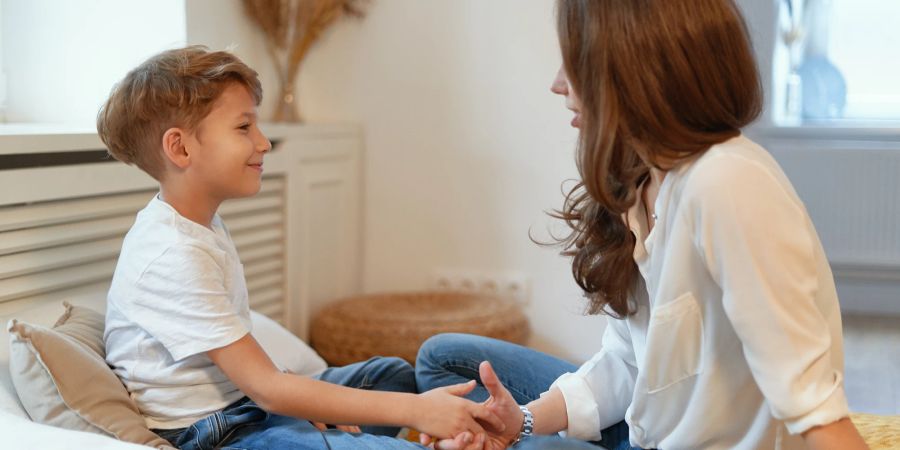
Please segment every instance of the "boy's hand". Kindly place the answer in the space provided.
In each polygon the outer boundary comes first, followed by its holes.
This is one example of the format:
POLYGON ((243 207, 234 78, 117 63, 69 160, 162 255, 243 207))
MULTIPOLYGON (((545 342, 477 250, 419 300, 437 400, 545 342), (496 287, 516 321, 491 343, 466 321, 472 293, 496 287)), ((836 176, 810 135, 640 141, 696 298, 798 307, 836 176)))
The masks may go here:
POLYGON ((468 445, 477 440, 478 435, 484 435, 485 431, 480 423, 484 423, 492 429, 505 429, 505 424, 484 404, 476 403, 461 397, 469 393, 477 384, 473 380, 467 383, 439 388, 420 394, 412 421, 413 427, 426 435, 444 439, 464 436, 465 431, 471 433, 468 445))
POLYGON ((420 434, 420 444, 434 450, 484 450, 486 438, 484 434, 480 434, 473 436, 471 432, 467 431, 458 435, 452 439, 448 439, 436 441, 426 434, 420 434))

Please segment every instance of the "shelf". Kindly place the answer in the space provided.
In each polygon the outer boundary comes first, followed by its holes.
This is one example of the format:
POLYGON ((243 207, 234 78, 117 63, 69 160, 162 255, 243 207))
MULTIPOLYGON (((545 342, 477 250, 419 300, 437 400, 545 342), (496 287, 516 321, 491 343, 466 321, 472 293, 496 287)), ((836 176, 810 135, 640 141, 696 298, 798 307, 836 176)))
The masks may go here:
POLYGON ((852 122, 842 123, 813 123, 794 126, 779 126, 768 124, 757 124, 746 129, 748 135, 769 139, 792 140, 830 140, 855 141, 900 142, 900 121, 885 121, 873 124, 869 123, 865 124, 852 122))
MULTIPOLYGON (((0 154, 18 154, 89 151, 103 150, 105 147, 94 129, 89 127, 59 124, 27 123, 11 124, 0 124, 0 154)), ((360 126, 347 124, 295 124, 265 123, 260 126, 268 138, 274 140, 299 137, 306 138, 327 138, 343 136, 359 136, 360 126)))

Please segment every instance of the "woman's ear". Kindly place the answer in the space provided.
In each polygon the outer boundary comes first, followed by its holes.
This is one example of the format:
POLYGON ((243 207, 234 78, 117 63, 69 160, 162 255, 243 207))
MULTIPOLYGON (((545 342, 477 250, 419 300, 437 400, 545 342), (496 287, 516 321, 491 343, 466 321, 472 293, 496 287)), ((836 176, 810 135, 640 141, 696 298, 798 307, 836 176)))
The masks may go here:
POLYGON ((181 128, 168 128, 164 134, 162 140, 163 148, 163 152, 166 158, 173 164, 179 168, 184 169, 190 165, 190 157, 184 141, 186 137, 186 133, 181 128))

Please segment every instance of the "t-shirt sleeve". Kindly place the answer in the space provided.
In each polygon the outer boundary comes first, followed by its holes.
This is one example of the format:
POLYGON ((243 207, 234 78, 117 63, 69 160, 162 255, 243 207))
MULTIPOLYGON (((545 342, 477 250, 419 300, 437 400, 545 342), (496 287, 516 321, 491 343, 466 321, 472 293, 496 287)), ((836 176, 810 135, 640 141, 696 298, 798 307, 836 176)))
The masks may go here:
POLYGON ((171 246, 148 265, 137 280, 132 298, 124 299, 120 304, 120 310, 133 322, 149 333, 167 349, 175 361, 204 352, 229 345, 246 335, 250 330, 241 320, 237 307, 233 304, 225 283, 225 272, 219 261, 223 260, 224 254, 217 260, 209 250, 193 245, 171 246))

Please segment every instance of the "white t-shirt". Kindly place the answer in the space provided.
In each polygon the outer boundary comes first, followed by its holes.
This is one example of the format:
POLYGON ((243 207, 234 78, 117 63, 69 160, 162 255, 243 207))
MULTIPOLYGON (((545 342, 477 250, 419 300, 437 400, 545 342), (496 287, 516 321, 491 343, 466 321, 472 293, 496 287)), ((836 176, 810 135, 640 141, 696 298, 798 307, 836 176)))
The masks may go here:
POLYGON ((555 383, 566 400, 569 436, 589 440, 600 439, 600 430, 624 419, 629 423, 632 444, 645 448, 686 449, 806 449, 799 433, 849 415, 843 387, 843 356, 840 311, 832 274, 810 218, 784 173, 764 149, 742 136, 712 147, 702 156, 667 173, 654 206, 658 219, 649 234, 644 208, 639 204, 628 212, 628 222, 637 239, 633 255, 642 277, 633 297, 638 312, 622 320, 610 319, 603 340, 603 349, 575 373, 563 375, 555 383))
POLYGON ((140 213, 124 241, 109 293, 104 336, 108 362, 130 392, 150 428, 169 429, 185 427, 245 396, 204 353, 231 344, 251 331, 248 297, 242 266, 232 240, 218 215, 213 218, 211 230, 185 218, 155 195, 140 213))

